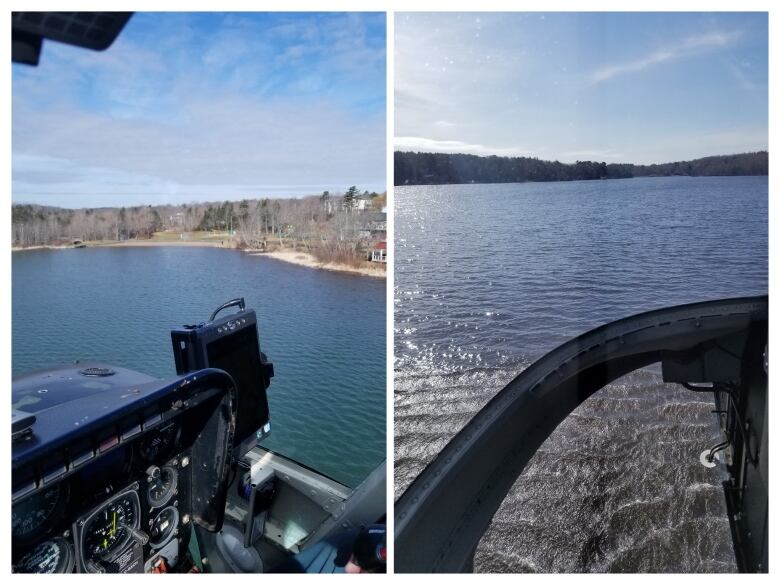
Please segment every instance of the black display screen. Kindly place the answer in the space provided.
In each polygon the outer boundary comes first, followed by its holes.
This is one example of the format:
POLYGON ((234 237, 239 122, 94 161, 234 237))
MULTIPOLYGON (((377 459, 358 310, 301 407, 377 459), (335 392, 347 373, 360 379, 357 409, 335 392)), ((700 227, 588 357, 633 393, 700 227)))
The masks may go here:
POLYGON ((237 408, 235 445, 239 444, 268 422, 269 418, 268 406, 261 367, 259 346, 256 327, 252 326, 234 332, 208 344, 206 349, 209 367, 221 369, 232 375, 237 387, 237 408))

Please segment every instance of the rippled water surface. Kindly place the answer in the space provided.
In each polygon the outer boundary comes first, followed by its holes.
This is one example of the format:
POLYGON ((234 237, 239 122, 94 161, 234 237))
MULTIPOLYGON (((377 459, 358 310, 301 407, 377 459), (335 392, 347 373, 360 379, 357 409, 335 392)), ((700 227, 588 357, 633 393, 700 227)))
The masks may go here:
MULTIPOLYGON (((767 177, 686 178, 674 177, 584 182, 406 187, 395 188, 395 461, 397 497, 436 454, 490 398, 525 367, 566 340, 603 323, 644 311, 682 303, 767 292, 767 177)), ((565 571, 736 571, 721 485, 722 470, 701 467, 698 455, 719 436, 708 398, 662 382, 657 367, 629 374, 591 397, 556 430, 528 465, 502 505, 476 551, 475 571, 565 571)))
POLYGON ((304 268, 231 250, 161 247, 157 248, 115 248, 17 252, 12 256, 13 308, 12 367, 15 374, 36 368, 80 360, 97 360, 162 377, 175 376, 169 329, 206 320, 215 306, 241 295, 258 314, 261 348, 274 364, 276 375, 269 390, 273 434, 264 444, 354 487, 385 457, 385 280, 304 268))

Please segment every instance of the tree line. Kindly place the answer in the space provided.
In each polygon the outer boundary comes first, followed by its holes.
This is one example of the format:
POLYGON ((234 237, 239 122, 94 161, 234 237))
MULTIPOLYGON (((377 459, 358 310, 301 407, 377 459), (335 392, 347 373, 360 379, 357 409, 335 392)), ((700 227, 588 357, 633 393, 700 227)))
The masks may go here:
POLYGON ((467 154, 408 152, 395 151, 394 156, 394 185, 485 183, 497 183, 609 179, 654 176, 720 176, 743 175, 768 175, 768 151, 763 151, 730 155, 711 156, 693 160, 647 165, 585 161, 570 163, 543 160, 531 157, 480 156, 467 154))
POLYGON ((354 185, 343 194, 324 192, 320 195, 300 198, 272 199, 268 198, 170 205, 72 209, 30 204, 12 204, 12 246, 19 247, 50 245, 71 245, 75 242, 116 241, 151 238, 156 232, 211 232, 228 235, 238 247, 265 249, 288 247, 305 250, 328 260, 338 258, 356 261, 362 259, 368 241, 381 236, 377 230, 371 231, 367 228, 386 204, 386 194, 361 192, 354 185))
POLYGON ((12 245, 22 247, 41 245, 62 245, 71 244, 75 241, 141 239, 150 237, 153 233, 162 229, 165 207, 140 206, 125 208, 96 208, 70 209, 32 204, 13 204, 12 209, 12 245))

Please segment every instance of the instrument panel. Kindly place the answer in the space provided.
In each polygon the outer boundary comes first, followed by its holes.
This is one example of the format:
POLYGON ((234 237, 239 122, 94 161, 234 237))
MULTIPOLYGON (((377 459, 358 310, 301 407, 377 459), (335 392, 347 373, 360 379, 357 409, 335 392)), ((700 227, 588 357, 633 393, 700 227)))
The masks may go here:
POLYGON ((210 533, 221 529, 231 471, 236 423, 236 384, 228 373, 212 367, 161 380, 124 368, 92 363, 57 366, 24 374, 13 379, 11 435, 12 570, 16 572, 179 572, 202 568, 202 561, 188 552, 193 523, 210 533))
MULTIPOLYGON (((106 572, 105 565, 111 566, 113 572, 133 572, 127 563, 140 563, 140 550, 138 555, 125 553, 129 549, 137 548, 128 545, 138 531, 140 523, 140 502, 138 494, 138 485, 134 484, 127 490, 113 497, 84 519, 78 520, 79 534, 77 541, 80 546, 79 558, 81 565, 87 572, 98 573, 106 572)), ((144 545, 143 537, 137 537, 137 544, 144 545)))
POLYGON ((191 471, 189 450, 181 443, 182 429, 175 419, 69 477, 47 487, 16 503, 12 508, 13 571, 21 573, 125 573, 150 571, 162 560, 167 569, 174 569, 188 548, 190 514, 189 505, 191 471))

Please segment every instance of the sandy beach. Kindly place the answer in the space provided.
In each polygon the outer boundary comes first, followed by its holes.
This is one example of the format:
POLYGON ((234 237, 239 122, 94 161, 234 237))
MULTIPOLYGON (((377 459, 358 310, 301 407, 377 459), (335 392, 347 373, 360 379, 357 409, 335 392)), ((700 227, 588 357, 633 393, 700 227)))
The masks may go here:
POLYGON ((35 250, 40 250, 44 249, 53 250, 72 249, 74 246, 60 246, 42 245, 37 246, 21 247, 16 247, 12 246, 11 251, 14 252, 26 251, 35 250))
POLYGON ((304 252, 288 250, 276 250, 278 251, 266 252, 249 251, 249 255, 266 257, 311 268, 348 272, 373 277, 386 278, 386 270, 384 266, 374 265, 355 267, 333 263, 322 263, 317 258, 310 254, 304 252))

